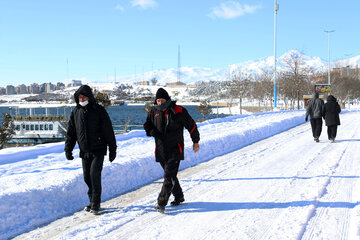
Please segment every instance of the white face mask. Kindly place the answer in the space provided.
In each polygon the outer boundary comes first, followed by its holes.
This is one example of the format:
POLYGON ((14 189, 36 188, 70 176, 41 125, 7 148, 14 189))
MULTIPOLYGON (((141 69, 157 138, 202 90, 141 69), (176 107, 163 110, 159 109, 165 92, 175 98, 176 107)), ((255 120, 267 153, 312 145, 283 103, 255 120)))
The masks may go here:
POLYGON ((85 101, 81 102, 78 103, 82 106, 83 107, 84 107, 88 104, 88 100, 85 101))

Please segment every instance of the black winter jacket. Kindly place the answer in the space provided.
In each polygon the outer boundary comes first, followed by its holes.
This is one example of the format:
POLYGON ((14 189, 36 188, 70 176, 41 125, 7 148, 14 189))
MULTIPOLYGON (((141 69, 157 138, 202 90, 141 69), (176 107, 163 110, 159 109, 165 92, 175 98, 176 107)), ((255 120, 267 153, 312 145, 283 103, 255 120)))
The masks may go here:
POLYGON ((327 103, 325 103, 324 108, 324 117, 326 125, 327 126, 331 126, 340 125, 340 121, 339 114, 341 111, 341 109, 338 103, 337 102, 336 98, 331 95, 329 95, 327 99, 327 103))
POLYGON ((71 113, 66 136, 65 147, 65 152, 72 152, 77 140, 80 150, 80 157, 84 158, 84 153, 91 152, 106 155, 107 151, 107 146, 109 146, 109 151, 115 154, 117 146, 111 121, 104 107, 96 103, 96 101, 89 86, 83 85, 74 93, 75 100, 77 104, 71 113), (83 108, 79 103, 78 97, 81 94, 89 98, 89 103, 83 108))
POLYGON ((315 93, 314 93, 313 97, 309 102, 308 107, 306 112, 306 116, 307 118, 310 114, 310 119, 322 118, 323 117, 324 107, 324 102, 323 100, 319 98, 319 94, 317 92, 315 93))
POLYGON ((144 126, 147 136, 151 136, 155 137, 155 142, 156 146, 155 151, 156 162, 163 162, 171 159, 180 160, 184 160, 184 139, 183 133, 184 131, 184 126, 190 134, 193 143, 198 143, 200 139, 200 135, 195 121, 191 117, 186 109, 176 104, 174 100, 165 111, 161 111, 153 107, 149 112, 144 126))

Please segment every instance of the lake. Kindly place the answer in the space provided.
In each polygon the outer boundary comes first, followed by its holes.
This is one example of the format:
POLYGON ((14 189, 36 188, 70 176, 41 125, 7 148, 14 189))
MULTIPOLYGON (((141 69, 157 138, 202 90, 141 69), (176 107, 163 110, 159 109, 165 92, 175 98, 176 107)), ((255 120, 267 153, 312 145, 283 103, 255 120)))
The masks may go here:
MULTIPOLYGON (((124 125, 127 121, 129 117, 129 125, 143 125, 146 119, 147 114, 144 111, 144 105, 123 105, 121 106, 109 106, 107 110, 113 125, 124 125)), ((48 109, 48 115, 63 115, 65 110, 65 114, 69 116, 73 107, 62 107, 60 108, 52 108, 48 109)), ((185 107, 196 122, 202 119, 202 115, 195 110, 199 107, 198 106, 190 105, 186 105, 182 107, 185 107)), ((14 109, 10 110, 9 107, 0 107, 0 124, 3 120, 3 113, 10 113, 11 110, 14 115, 14 109)), ((43 108, 36 108, 33 110, 33 114, 38 115, 44 115, 46 110, 43 108)), ((215 114, 206 115, 206 120, 211 119, 219 117, 224 117, 229 116, 222 114, 218 116, 215 114)), ((23 115, 30 114, 30 111, 25 109, 20 109, 20 114, 23 115)))

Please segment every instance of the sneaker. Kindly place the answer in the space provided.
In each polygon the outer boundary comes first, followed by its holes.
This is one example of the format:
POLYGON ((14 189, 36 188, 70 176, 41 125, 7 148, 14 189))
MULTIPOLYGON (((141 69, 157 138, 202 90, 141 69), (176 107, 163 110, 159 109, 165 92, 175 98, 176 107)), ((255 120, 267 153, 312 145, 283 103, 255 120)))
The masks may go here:
POLYGON ((84 209, 85 211, 90 212, 91 208, 91 204, 87 205, 84 209))
POLYGON ((98 215, 100 210, 100 203, 92 203, 91 206, 90 213, 93 213, 94 215, 98 215))
POLYGON ((175 200, 171 202, 172 207, 173 206, 177 206, 181 204, 181 203, 185 201, 184 197, 182 197, 178 199, 175 198, 175 200))
POLYGON ((334 139, 330 139, 330 143, 334 143, 336 141, 334 139))
POLYGON ((165 209, 165 206, 164 206, 157 204, 156 203, 155 208, 156 210, 161 213, 164 213, 165 209))
POLYGON ((315 140, 314 138, 315 142, 319 143, 317 142, 319 142, 319 138, 315 138, 315 140))

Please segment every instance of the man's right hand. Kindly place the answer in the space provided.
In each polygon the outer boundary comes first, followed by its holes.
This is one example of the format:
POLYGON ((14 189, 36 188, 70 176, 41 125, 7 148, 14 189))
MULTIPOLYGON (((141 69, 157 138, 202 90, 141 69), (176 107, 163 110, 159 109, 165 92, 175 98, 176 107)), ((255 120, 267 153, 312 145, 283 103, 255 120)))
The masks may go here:
POLYGON ((157 130, 156 129, 152 129, 150 132, 150 135, 156 138, 163 139, 163 137, 164 137, 162 133, 161 133, 157 130))
POLYGON ((65 152, 65 153, 67 160, 73 160, 74 158, 72 154, 72 152, 65 152))
POLYGON ((305 119, 306 123, 308 121, 308 117, 306 117, 305 119))

